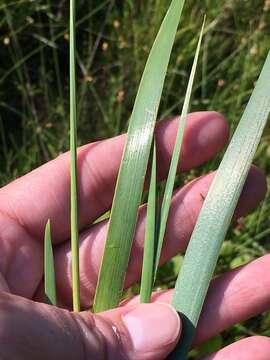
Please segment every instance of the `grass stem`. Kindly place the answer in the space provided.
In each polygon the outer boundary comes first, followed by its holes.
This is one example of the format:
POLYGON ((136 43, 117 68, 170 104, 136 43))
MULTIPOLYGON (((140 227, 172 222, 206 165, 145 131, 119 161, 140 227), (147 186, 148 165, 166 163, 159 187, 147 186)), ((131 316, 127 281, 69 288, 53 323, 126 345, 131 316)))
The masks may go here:
POLYGON ((76 312, 80 311, 80 286, 79 263, 79 248, 78 215, 78 192, 77 169, 77 106, 76 83, 76 26, 75 28, 76 20, 76 0, 70 0, 70 153, 71 159, 70 163, 71 187, 71 239, 72 261, 72 282, 73 304, 73 310, 76 312))

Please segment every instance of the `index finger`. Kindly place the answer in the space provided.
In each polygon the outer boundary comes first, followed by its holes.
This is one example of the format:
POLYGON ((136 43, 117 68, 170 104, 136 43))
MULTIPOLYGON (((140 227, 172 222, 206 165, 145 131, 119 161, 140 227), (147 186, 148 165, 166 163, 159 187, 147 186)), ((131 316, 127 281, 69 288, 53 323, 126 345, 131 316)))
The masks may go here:
MULTIPOLYGON (((65 241, 69 236, 69 189, 70 185, 69 174, 69 154, 67 153, 59 157, 6 186, 0 190, 0 212, 15 220, 35 238, 42 239, 45 225, 49 217, 53 222, 53 237, 55 242, 65 241)), ((79 204, 80 224, 80 230, 86 226, 110 208, 113 196, 117 175, 122 155, 126 134, 117 137, 83 146, 78 151, 79 204)), ((214 112, 200 112, 189 115, 182 147, 181 164, 181 170, 188 170, 201 164, 212 157, 222 149, 228 138, 228 126, 222 116, 214 112)), ((165 175, 168 169, 170 157, 173 149, 178 123, 178 118, 160 122, 157 126, 156 131, 159 163, 159 174, 162 179, 165 175)))

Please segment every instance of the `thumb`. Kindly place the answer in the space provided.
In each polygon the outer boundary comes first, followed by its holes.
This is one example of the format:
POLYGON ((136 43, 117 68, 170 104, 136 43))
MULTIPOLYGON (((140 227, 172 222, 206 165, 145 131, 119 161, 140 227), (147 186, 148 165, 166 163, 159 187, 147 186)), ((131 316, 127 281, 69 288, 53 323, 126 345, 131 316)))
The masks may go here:
POLYGON ((164 359, 173 349, 179 339, 180 327, 180 320, 173 308, 168 305, 160 303, 127 306, 96 315, 86 312, 76 314, 54 307, 37 303, 6 293, 0 293, 0 357, 19 360, 24 359, 57 360, 61 359, 70 360, 112 360, 116 359, 135 360, 155 360, 164 359))

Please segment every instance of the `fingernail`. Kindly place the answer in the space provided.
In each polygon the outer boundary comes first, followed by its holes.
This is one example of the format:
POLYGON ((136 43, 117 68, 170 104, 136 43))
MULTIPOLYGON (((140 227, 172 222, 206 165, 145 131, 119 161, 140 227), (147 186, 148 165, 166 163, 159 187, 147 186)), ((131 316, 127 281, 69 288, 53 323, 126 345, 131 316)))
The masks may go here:
POLYGON ((151 352, 160 349, 165 346, 175 342, 179 335, 180 329, 180 320, 178 315, 174 309, 170 305, 159 303, 153 304, 145 304, 139 305, 134 309, 123 316, 123 322, 129 333, 133 346, 134 351, 138 353, 145 352, 151 352))
POLYGON ((227 141, 229 136, 229 128, 225 119, 221 114, 214 112, 209 112, 208 111, 207 116, 208 121, 203 124, 206 126, 201 126, 200 131, 199 131, 197 140, 200 145, 200 146, 204 146, 209 145, 209 139, 211 139, 211 144, 214 143, 220 146, 221 147, 223 147, 227 141))

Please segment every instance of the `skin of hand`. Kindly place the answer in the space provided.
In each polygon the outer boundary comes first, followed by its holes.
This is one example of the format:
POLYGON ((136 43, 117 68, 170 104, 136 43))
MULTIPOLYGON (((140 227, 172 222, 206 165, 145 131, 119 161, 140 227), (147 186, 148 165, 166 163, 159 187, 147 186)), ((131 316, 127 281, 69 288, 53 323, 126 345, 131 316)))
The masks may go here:
MULTIPOLYGON (((171 290, 155 293, 151 304, 140 305, 137 298, 126 301, 117 309, 94 315, 87 311, 94 295, 108 224, 106 220, 94 225, 89 225, 110 208, 126 135, 121 136, 83 146, 78 152, 80 212, 80 251, 81 301, 84 312, 76 314, 71 312, 71 256, 69 240, 69 155, 65 154, 0 189, 0 274, 0 359, 79 360, 93 359, 100 360, 154 360, 165 359, 181 337, 181 321, 170 304, 172 294, 171 290), (43 304, 43 244, 44 228, 48 218, 52 219, 59 308, 43 304)), ((232 325, 269 309, 270 305, 270 256, 266 255, 242 267, 229 272, 212 281, 193 344, 198 345, 232 325)), ((201 177, 175 191, 172 201, 164 249, 161 261, 163 263, 186 247, 203 202, 215 173, 201 177)), ((220 114, 213 112, 200 112, 189 114, 183 145, 179 170, 184 172, 202 164, 216 155, 227 143, 229 135, 228 125, 220 114)), ((227 347, 203 360, 269 360, 270 339, 263 337, 250 337, 227 347)), ((248 214, 264 198, 266 191, 265 177, 257 168, 252 167, 235 213, 235 219, 248 214)), ((160 180, 166 176, 177 130, 178 118, 159 122, 156 129, 158 160, 158 173, 160 180)), ((139 279, 142 262, 145 215, 145 206, 141 206, 135 238, 125 284, 128 287, 139 279)))

